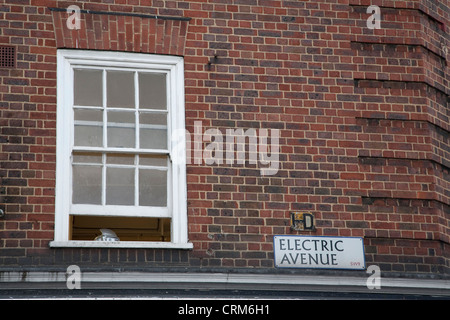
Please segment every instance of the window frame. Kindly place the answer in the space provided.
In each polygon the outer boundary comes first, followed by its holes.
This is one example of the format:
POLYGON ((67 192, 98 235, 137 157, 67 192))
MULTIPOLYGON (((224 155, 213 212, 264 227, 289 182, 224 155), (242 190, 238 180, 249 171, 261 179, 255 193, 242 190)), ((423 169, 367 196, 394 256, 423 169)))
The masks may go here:
MULTIPOLYGON (((184 135, 173 134, 177 132, 185 132, 184 79, 184 57, 149 54, 122 52, 58 49, 57 54, 57 136, 55 210, 55 230, 54 241, 49 242, 51 247, 118 247, 169 248, 191 249, 193 245, 188 242, 187 221, 187 198, 186 161, 174 161, 173 156, 186 158, 185 145, 184 135), (150 154, 154 153, 159 154, 166 152, 168 156, 168 178, 171 184, 167 194, 167 212, 152 212, 144 206, 125 207, 133 211, 125 214, 120 214, 114 211, 110 212, 97 206, 100 211, 94 215, 103 216, 148 217, 171 217, 171 242, 137 241, 104 242, 98 241, 81 241, 69 240, 69 216, 73 214, 83 214, 83 205, 78 205, 72 213, 72 152, 78 149, 74 144, 74 69, 78 68, 126 68, 134 72, 144 70, 167 73, 168 85, 167 110, 168 114, 167 123, 167 150, 147 150, 135 148, 121 148, 116 152, 135 154, 146 153, 150 154), (171 141, 171 137, 176 137, 176 142, 171 141)), ((104 152, 107 153, 113 149, 103 146, 104 152)), ((99 148, 94 148, 93 152, 97 152, 99 148)), ((90 147, 82 147, 83 151, 90 147)))

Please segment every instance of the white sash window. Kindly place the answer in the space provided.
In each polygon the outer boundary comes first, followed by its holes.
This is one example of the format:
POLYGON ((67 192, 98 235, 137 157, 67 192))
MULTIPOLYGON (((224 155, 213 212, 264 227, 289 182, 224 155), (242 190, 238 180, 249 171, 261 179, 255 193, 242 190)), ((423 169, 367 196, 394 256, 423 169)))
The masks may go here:
POLYGON ((131 53, 72 50, 58 49, 57 154, 55 240, 50 246, 192 248, 187 239, 186 178, 185 161, 174 161, 173 156, 186 156, 180 148, 183 143, 181 135, 177 135, 176 155, 171 151, 175 146, 171 138, 177 132, 184 132, 184 80, 183 57, 131 53), (101 229, 109 229, 115 232, 120 240, 115 242, 94 241, 101 229))

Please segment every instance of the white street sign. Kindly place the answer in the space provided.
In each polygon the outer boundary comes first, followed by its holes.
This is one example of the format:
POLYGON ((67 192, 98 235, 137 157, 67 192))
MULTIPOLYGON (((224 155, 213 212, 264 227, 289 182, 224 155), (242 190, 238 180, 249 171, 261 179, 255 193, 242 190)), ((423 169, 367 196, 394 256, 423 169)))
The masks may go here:
POLYGON ((365 270, 365 265, 363 239, 355 237, 340 237, 318 236, 302 236, 276 235, 274 238, 274 250, 275 266, 281 268, 310 268, 333 269, 344 269, 365 270))

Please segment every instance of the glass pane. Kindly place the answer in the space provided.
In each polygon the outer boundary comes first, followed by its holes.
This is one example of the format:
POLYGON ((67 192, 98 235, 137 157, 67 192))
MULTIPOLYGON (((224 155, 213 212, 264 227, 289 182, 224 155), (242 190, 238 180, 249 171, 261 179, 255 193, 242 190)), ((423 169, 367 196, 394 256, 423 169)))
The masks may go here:
POLYGON ((135 108, 135 101, 134 78, 134 72, 111 71, 107 71, 107 107, 130 108, 135 108))
POLYGON ((112 147, 135 148, 135 116, 134 112, 113 112, 109 111, 108 114, 108 126, 107 130, 108 132, 107 136, 108 140, 108 147, 112 147))
POLYGON ((106 173, 106 205, 134 205, 134 168, 107 168, 106 173))
POLYGON ((74 204, 101 204, 102 186, 102 170, 101 166, 93 166, 73 165, 73 189, 72 200, 74 204))
POLYGON ((140 121, 140 148, 151 149, 167 149, 167 114, 159 113, 141 113, 139 123, 140 121))
POLYGON ((140 155, 139 158, 139 164, 143 166, 156 166, 167 167, 167 161, 168 157, 164 155, 163 156, 157 155, 140 155))
POLYGON ((74 140, 75 146, 79 146, 100 147, 103 145, 103 118, 101 110, 75 109, 74 112, 75 123, 74 132, 74 140))
POLYGON ((139 205, 144 206, 167 206, 167 171, 163 170, 139 169, 139 205))
POLYGON ((102 164, 102 154, 98 153, 77 152, 76 152, 73 155, 73 163, 83 163, 98 164, 102 164))
POLYGON ((165 110, 167 105, 166 90, 166 74, 146 73, 139 73, 139 107, 146 109, 160 109, 165 110))
POLYGON ((115 164, 130 165, 134 165, 135 160, 135 156, 134 155, 122 154, 108 154, 107 156, 106 163, 109 164, 115 164))
POLYGON ((74 69, 74 105, 85 106, 102 106, 102 76, 103 70, 98 70, 74 69))

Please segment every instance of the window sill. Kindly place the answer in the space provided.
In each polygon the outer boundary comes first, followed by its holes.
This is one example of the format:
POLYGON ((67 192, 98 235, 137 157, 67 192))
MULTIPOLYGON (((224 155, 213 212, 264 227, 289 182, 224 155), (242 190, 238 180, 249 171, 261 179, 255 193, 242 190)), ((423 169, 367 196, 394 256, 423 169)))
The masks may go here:
POLYGON ((193 249, 193 243, 181 243, 161 242, 141 241, 143 242, 133 241, 120 241, 116 242, 96 241, 51 241, 49 245, 52 248, 144 248, 167 249, 193 249))

